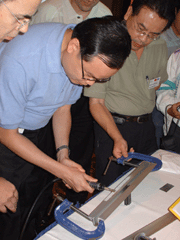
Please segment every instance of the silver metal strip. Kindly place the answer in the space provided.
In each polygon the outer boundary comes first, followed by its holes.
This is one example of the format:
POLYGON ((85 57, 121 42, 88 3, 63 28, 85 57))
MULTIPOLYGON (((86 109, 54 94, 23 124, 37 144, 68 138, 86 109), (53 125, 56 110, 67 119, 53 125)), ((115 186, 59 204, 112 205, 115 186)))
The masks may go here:
POLYGON ((163 228, 175 220, 177 220, 177 218, 170 212, 168 212, 168 213, 157 219, 144 227, 140 229, 128 236, 122 239, 125 240, 132 240, 138 238, 138 236, 139 234, 143 233, 148 237, 150 236, 156 232, 163 228))
MULTIPOLYGON (((73 202, 70 206, 70 210, 71 209, 79 214, 83 217, 90 221, 93 221, 91 217, 88 216, 90 215, 88 215, 84 212, 79 209, 75 206, 74 207, 73 202)), ((56 198, 60 201, 63 202, 64 200, 61 196, 57 195, 56 194, 56 198)))
POLYGON ((127 180, 120 189, 116 191, 116 193, 106 201, 107 200, 102 201, 90 214, 89 217, 93 219, 93 223, 96 227, 97 226, 99 222, 99 220, 103 219, 104 220, 123 202, 138 185, 156 165, 155 163, 147 162, 148 161, 144 161, 135 169, 134 169, 128 177, 127 180))

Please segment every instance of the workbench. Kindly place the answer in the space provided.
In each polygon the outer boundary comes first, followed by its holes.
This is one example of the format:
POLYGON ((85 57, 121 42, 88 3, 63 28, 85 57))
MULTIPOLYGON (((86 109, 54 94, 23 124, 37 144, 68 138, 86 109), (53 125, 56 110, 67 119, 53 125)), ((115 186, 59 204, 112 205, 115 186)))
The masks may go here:
MULTIPOLYGON (((148 224, 167 213, 169 208, 180 196, 180 155, 159 150, 153 155, 156 157, 162 158, 163 166, 159 171, 150 172, 131 194, 132 201, 130 205, 124 205, 124 203, 120 204, 118 208, 104 221, 105 225, 105 232, 101 240, 119 240, 124 238, 132 233, 148 224), (160 189, 167 183, 172 185, 173 187, 167 192, 160 189)), ((41 240, 73 240, 80 239, 59 225, 59 224, 54 223, 41 233, 40 233, 36 239, 41 240)), ((180 240, 180 222, 178 219, 152 235, 151 238, 156 237, 157 240, 180 240)), ((95 207, 99 205, 101 201, 108 197, 110 193, 107 191, 103 191, 89 201, 81 207, 81 210, 88 214, 89 214, 93 211, 95 207)), ((78 225, 91 231, 97 228, 91 222, 74 212, 69 218, 78 225)), ((124 181, 127 177, 128 173, 116 181, 109 187, 114 188, 120 183, 124 181)))

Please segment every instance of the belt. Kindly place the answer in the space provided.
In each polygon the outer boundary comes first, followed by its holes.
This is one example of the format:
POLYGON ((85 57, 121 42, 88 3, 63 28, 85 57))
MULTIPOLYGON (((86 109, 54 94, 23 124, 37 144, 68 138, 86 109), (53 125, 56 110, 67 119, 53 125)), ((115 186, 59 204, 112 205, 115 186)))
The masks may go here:
POLYGON ((111 113, 115 122, 115 123, 120 124, 122 124, 126 122, 136 122, 141 123, 149 121, 151 118, 151 112, 150 114, 146 114, 138 116, 129 116, 123 115, 116 113, 111 113))

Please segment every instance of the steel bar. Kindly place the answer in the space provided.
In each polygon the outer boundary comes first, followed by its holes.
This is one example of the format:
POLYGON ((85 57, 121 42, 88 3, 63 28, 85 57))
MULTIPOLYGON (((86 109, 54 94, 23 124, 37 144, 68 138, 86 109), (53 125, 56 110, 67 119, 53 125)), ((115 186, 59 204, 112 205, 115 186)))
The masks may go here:
POLYGON ((124 201, 138 185, 147 175, 154 168, 156 164, 150 162, 144 161, 139 164, 139 166, 135 169, 134 169, 128 177, 126 182, 123 184, 121 188, 114 193, 112 197, 110 197, 107 201, 105 200, 100 203, 90 214, 89 217, 93 218, 93 223, 96 227, 97 226, 99 222, 99 220, 103 219, 104 220, 124 201))

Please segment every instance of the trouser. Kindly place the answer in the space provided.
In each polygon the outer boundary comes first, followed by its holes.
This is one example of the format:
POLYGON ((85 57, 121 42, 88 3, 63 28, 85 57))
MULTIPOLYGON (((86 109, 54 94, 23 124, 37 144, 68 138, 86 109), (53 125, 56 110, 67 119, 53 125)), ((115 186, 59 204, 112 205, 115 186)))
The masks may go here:
MULTIPOLYGON (((54 176, 42 169, 34 165, 29 163, 16 155, 2 144, 0 144, 0 176, 4 177, 15 185, 19 193, 19 197, 16 214, 9 211, 9 209, 7 213, 0 213, 0 240, 19 240, 20 235, 24 222, 31 207, 34 201, 44 186, 54 178, 54 176)), ((49 129, 49 123, 47 126, 41 129, 33 131, 25 130, 23 134, 26 137, 30 140, 38 147, 47 154, 52 157, 54 156, 53 147, 49 147, 54 145, 53 137, 50 133, 49 129)), ((46 192, 42 196, 39 200, 31 216, 29 223, 35 221, 34 219, 40 217, 37 215, 41 212, 45 211, 51 200, 51 190, 49 187, 46 192)), ((31 224, 28 224, 25 235, 23 239, 28 240, 35 238, 35 232, 31 224)))
MULTIPOLYGON (((112 156, 113 146, 113 141, 105 131, 95 122, 95 144, 96 166, 96 178, 103 184, 107 186, 113 182, 118 177, 127 171, 130 168, 127 166, 119 165, 115 162, 112 161, 105 176, 103 173, 108 163, 109 157, 112 156)), ((155 135, 155 128, 152 119, 148 121, 143 123, 133 122, 126 122, 123 124, 116 124, 120 132, 125 140, 127 141, 129 150, 132 146, 136 152, 144 154, 150 154, 157 150, 157 145, 155 135)))
POLYGON ((161 139, 163 136, 163 130, 164 120, 164 116, 159 110, 158 112, 156 105, 153 110, 152 115, 153 122, 155 126, 156 141, 157 141, 158 148, 160 148, 160 145, 161 139))
POLYGON ((176 124, 173 122, 172 121, 168 134, 169 136, 173 136, 175 139, 177 145, 176 150, 177 153, 180 153, 180 127, 176 124))
MULTIPOLYGON (((70 159, 71 159, 82 166, 85 170, 88 175, 90 173, 91 161, 93 152, 94 144, 94 140, 93 119, 89 110, 89 98, 82 96, 81 97, 76 103, 72 105, 71 109, 72 121, 72 125, 70 135, 69 145, 70 149, 70 159)), ((75 204, 78 200, 80 203, 84 203, 86 200, 89 192, 83 192, 77 193, 73 190, 67 189, 66 192, 66 196, 68 200, 74 202, 75 204)))

